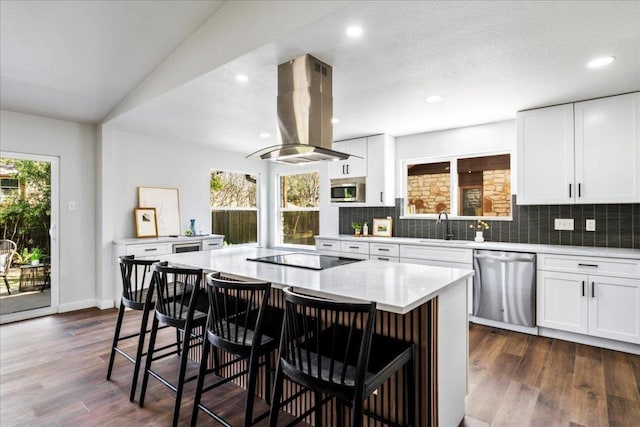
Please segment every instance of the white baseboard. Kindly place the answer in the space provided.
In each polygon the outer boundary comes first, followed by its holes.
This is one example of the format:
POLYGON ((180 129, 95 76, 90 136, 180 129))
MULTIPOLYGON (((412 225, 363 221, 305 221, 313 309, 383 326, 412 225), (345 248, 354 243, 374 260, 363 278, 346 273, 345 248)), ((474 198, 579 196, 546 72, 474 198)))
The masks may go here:
POLYGON ((87 308, 96 307, 96 300, 88 300, 73 302, 72 303, 60 304, 58 307, 58 312, 61 313, 79 310, 87 308))
POLYGON ((95 302, 95 306, 101 310, 113 308, 114 306, 114 301, 111 299, 107 299, 105 300, 96 300, 95 302))
POLYGON ((593 346, 640 355, 640 345, 636 344, 590 336, 552 329, 539 327, 539 335, 542 336, 570 341, 593 346))

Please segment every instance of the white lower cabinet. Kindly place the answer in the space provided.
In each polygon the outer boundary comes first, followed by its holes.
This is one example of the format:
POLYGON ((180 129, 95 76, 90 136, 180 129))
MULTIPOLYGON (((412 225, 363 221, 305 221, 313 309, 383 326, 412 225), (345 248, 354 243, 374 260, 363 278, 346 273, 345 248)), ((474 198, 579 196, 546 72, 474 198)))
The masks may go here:
MULTIPOLYGON (((581 269, 597 269, 599 264, 608 262, 607 259, 590 258, 582 260, 578 257, 567 258, 566 260, 575 260, 575 272, 538 270, 537 281, 537 320, 538 326, 603 338, 633 343, 640 343, 640 279, 633 277, 619 277, 595 274, 581 273, 581 269)), ((553 265, 553 262, 545 263, 545 254, 540 254, 539 265, 553 265)), ((551 256, 561 262, 561 256, 551 256)), ((566 264, 563 269, 568 269, 566 264)))

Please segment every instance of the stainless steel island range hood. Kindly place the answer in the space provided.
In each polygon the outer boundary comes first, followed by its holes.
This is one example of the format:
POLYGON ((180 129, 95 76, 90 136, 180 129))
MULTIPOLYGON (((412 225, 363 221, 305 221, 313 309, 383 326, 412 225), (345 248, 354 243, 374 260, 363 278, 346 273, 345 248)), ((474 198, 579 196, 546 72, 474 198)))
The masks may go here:
POLYGON ((332 130, 333 101, 332 94, 332 67, 308 54, 278 65, 278 88, 277 105, 279 136, 282 144, 265 148, 246 157, 255 158, 289 164, 297 164, 328 160, 340 160, 348 158, 349 154, 331 150, 333 137, 332 130))

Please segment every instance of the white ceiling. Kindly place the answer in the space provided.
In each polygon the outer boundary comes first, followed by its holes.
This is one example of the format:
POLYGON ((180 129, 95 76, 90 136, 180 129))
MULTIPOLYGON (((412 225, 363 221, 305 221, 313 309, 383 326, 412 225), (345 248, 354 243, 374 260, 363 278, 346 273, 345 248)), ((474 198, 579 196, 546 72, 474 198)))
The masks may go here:
POLYGON ((221 1, 17 1, 1 0, 0 5, 0 96, 1 108, 78 122, 98 123, 112 110, 216 11, 226 2, 221 1))
MULTIPOLYGON (((197 142, 245 154, 276 143, 276 68, 279 63, 308 52, 333 66, 334 115, 341 119, 334 129, 334 140, 385 132, 395 136, 514 118, 517 110, 640 90, 640 1, 468 2, 361 1, 352 3, 312 23, 292 31, 193 80, 148 101, 111 120, 110 124, 137 132, 178 140, 197 142), (617 56, 613 65, 603 69, 586 69, 586 61, 602 55, 617 56), (356 22, 365 29, 360 39, 348 39, 344 34, 346 27, 356 22), (427 104, 424 97, 436 93, 445 97, 439 104, 427 104), (250 80, 241 84, 234 79, 237 73, 246 74, 250 80), (274 136, 266 140, 257 136, 264 131, 274 136)), ((41 114, 66 118, 79 113, 88 106, 63 90, 70 80, 85 88, 94 89, 95 104, 104 106, 94 117, 103 117, 141 78, 151 70, 138 62, 122 60, 136 55, 115 50, 119 58, 100 59, 99 64, 108 64, 108 72, 101 71, 99 79, 93 76, 95 69, 88 66, 62 78, 55 75, 43 77, 60 101, 41 114), (83 81, 88 78, 97 80, 95 89, 83 81)), ((5 102, 5 86, 19 85, 17 68, 19 52, 15 46, 13 53, 2 53, 2 108, 14 109, 5 102), (11 66, 13 79, 5 78, 5 55, 11 66)), ((156 53, 160 50, 152 30, 134 27, 125 50, 148 43, 156 53)), ((142 2, 147 9, 146 22, 157 30, 168 12, 159 6, 160 2, 142 2)), ((27 112, 39 93, 24 95, 18 86, 9 99, 27 112)), ((65 28, 51 14, 40 18, 48 23, 33 23, 33 14, 20 15, 20 20, 29 22, 28 27, 65 28)), ((28 74, 47 73, 52 62, 34 55, 24 67, 38 69, 28 74)), ((100 31, 91 27, 83 31, 115 33, 113 19, 110 25, 100 24, 100 31)), ((102 39, 102 44, 89 46, 80 43, 74 49, 98 51, 107 43, 102 39)), ((40 51, 48 58, 52 41, 46 40, 40 51)), ((4 39, 6 15, 3 1, 2 35, 4 39)), ((28 26, 23 22, 10 22, 7 26, 28 26)), ((26 30, 14 39, 30 38, 26 30)), ((122 19, 129 12, 111 12, 122 19)), ((207 3, 211 14, 219 5, 207 3)), ((73 72, 74 67, 58 66, 73 72)))

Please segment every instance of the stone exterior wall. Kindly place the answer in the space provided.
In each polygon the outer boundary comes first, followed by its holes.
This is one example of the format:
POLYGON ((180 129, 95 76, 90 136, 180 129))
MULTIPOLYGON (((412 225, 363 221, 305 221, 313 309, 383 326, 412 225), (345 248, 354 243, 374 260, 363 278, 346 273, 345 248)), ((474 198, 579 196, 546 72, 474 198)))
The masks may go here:
POLYGON ((407 181, 408 189, 408 202, 409 206, 415 206, 415 214, 437 213, 443 210, 450 212, 451 203, 450 186, 450 174, 444 173, 442 174, 430 174, 409 176, 407 181))
MULTIPOLYGON (((442 174, 430 174, 409 176, 407 181, 408 189, 408 206, 415 206, 415 214, 432 214, 444 210, 451 213, 450 174, 442 174)), ((509 216, 511 207, 510 170, 492 170, 483 172, 483 216, 509 216)))
POLYGON ((492 170, 483 172, 483 216, 510 216, 511 200, 510 175, 510 170, 492 170))

